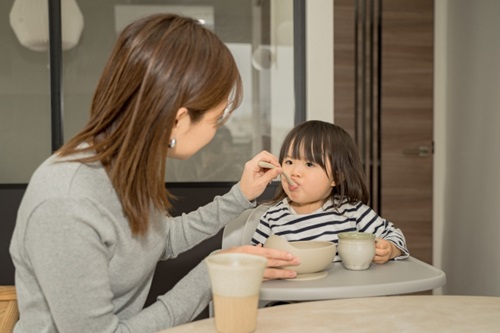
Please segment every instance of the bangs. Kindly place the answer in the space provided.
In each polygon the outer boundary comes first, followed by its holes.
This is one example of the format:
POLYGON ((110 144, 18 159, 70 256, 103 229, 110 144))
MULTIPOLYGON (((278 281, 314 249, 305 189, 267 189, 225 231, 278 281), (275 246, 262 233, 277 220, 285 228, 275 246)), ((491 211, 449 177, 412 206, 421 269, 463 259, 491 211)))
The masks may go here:
POLYGON ((327 146, 320 135, 314 135, 314 133, 306 133, 302 135, 298 134, 295 138, 291 138, 291 140, 287 151, 291 158, 296 159, 301 159, 312 162, 315 164, 320 165, 328 174, 327 165, 327 160, 330 160, 331 153, 327 150, 327 146))

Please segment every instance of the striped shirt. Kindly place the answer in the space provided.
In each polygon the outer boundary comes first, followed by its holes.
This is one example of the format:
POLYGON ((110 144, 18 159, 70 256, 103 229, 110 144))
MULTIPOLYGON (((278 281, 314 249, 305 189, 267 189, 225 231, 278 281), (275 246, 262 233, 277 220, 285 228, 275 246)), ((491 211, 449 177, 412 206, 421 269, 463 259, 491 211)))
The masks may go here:
MULTIPOLYGON (((344 232, 357 231, 371 233, 377 237, 392 242, 403 254, 393 259, 397 260, 407 258, 409 254, 404 236, 401 230, 396 228, 392 223, 382 218, 368 206, 360 202, 354 204, 344 203, 336 210, 330 199, 319 209, 309 214, 297 214, 289 204, 287 197, 267 210, 261 218, 252 238, 252 244, 264 244, 271 234, 279 235, 290 241, 319 240, 338 243, 338 234, 344 232)), ((338 252, 333 261, 340 261, 338 252)))

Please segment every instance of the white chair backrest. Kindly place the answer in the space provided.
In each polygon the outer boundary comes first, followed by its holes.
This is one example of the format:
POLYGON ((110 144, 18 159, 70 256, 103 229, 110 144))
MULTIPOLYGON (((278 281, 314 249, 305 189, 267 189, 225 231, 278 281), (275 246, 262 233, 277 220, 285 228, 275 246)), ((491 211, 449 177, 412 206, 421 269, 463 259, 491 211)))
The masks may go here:
POLYGON ((229 248, 231 247, 250 244, 251 239, 256 228, 260 220, 260 218, 269 207, 265 205, 260 205, 254 208, 246 210, 236 218, 227 224, 223 231, 222 242, 222 248, 229 248))

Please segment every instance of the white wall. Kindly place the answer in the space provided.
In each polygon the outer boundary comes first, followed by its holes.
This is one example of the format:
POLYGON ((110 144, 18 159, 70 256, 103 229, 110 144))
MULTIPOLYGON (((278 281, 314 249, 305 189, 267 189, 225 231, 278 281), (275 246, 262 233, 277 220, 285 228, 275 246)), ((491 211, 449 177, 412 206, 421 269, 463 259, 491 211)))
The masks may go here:
POLYGON ((306 5, 306 74, 307 96, 306 105, 307 111, 306 116, 308 120, 312 119, 333 122, 334 97, 333 92, 333 14, 333 0, 307 0, 306 5))
MULTIPOLYGON (((437 1, 435 4, 435 25, 434 60, 434 145, 433 190, 433 264, 438 267, 442 268, 442 257, 443 227, 444 223, 440 222, 445 220, 443 207, 445 200, 445 182, 447 166, 445 153, 447 148, 446 135, 446 118, 447 108, 446 99, 447 73, 446 69, 447 47, 446 41, 447 29, 447 0, 443 1, 437 1)), ((436 294, 442 294, 444 289, 440 288, 433 291, 436 294)))
POLYGON ((448 1, 438 0, 436 4, 436 73, 435 138, 437 143, 435 174, 436 178, 434 223, 435 227, 435 260, 447 274, 447 285, 442 289, 445 294, 500 295, 500 215, 498 210, 500 203, 500 122, 500 40, 497 35, 500 30, 500 0, 483 0, 479 1, 459 0, 448 1))

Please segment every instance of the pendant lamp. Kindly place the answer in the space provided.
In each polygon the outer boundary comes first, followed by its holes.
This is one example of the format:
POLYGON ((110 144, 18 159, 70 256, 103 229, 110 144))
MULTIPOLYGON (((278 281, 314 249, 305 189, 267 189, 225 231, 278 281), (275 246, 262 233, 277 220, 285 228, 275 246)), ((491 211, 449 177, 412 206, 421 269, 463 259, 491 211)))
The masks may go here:
MULTIPOLYGON (((31 50, 38 51, 46 51, 49 47, 48 1, 49 0, 15 0, 10 13, 10 24, 17 38, 22 45, 31 50)), ((61 23, 62 45, 62 50, 69 50, 77 45, 83 30, 84 24, 84 19, 76 0, 61 0, 61 23)))

